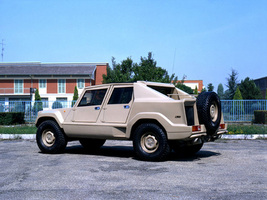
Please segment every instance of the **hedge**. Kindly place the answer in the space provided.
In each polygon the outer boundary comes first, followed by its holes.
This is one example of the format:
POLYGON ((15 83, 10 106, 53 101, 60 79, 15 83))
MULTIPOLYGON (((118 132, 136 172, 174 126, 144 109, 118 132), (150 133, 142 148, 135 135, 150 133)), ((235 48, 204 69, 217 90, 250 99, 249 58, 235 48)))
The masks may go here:
POLYGON ((24 112, 0 112, 0 125, 6 125, 19 124, 23 124, 25 123, 24 116, 24 112))
POLYGON ((255 118, 254 123, 259 124, 267 124, 267 110, 255 110, 254 112, 254 116, 255 118))

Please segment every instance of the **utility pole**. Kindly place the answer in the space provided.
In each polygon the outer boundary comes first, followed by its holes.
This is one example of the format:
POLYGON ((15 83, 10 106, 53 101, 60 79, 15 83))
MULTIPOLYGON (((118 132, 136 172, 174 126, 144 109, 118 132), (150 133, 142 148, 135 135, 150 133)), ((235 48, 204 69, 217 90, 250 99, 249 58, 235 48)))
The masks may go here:
POLYGON ((4 52, 3 54, 4 51, 4 40, 2 38, 2 43, 0 43, 2 46, 1 51, 2 63, 3 61, 4 52))

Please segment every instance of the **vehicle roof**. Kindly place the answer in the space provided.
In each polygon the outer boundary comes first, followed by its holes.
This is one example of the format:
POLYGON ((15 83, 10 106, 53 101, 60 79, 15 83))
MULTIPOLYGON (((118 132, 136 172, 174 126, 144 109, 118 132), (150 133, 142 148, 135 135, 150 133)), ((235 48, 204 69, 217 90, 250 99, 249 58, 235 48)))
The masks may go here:
POLYGON ((137 81, 137 82, 121 83, 111 83, 99 85, 90 86, 84 87, 87 88, 95 88, 102 87, 119 85, 121 86, 126 85, 141 84, 147 85, 150 86, 168 87, 174 88, 175 86, 173 84, 169 83, 161 83, 157 82, 141 81, 137 81))

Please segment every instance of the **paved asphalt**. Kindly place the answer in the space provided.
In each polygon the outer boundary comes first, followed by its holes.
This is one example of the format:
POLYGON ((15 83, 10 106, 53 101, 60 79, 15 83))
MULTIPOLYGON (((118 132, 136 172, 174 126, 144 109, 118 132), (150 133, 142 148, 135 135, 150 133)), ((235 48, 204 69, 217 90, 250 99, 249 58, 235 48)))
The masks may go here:
POLYGON ((136 159, 130 141, 108 141, 97 153, 91 154, 83 150, 78 142, 70 142, 64 154, 51 155, 40 153, 35 141, 19 140, 5 140, 0 142, 0 199, 115 199, 176 199, 180 200, 197 199, 238 199, 242 200, 261 199, 267 199, 267 140, 221 140, 211 143, 206 143, 196 156, 187 158, 175 156, 174 152, 166 162, 146 162, 136 159))

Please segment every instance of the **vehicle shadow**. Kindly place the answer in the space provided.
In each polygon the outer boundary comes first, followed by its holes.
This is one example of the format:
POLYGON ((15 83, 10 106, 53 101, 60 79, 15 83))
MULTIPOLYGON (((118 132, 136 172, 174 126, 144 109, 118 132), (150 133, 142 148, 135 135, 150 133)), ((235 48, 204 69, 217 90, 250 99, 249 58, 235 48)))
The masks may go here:
POLYGON ((172 161, 188 162, 189 161, 198 161, 204 158, 212 157, 216 156, 220 156, 221 154, 216 152, 204 150, 201 150, 194 155, 188 155, 178 154, 174 152, 171 153, 169 157, 169 160, 172 161))
POLYGON ((103 146, 99 149, 92 151, 92 150, 90 151, 84 148, 80 145, 77 145, 73 146, 67 146, 64 153, 72 154, 76 154, 93 155, 102 156, 115 157, 130 158, 135 156, 135 154, 133 150, 133 147, 127 146, 103 146))
MULTIPOLYGON (((99 149, 95 151, 89 151, 85 149, 80 145, 75 145, 73 146, 69 146, 65 149, 64 153, 69 154, 73 154, 94 155, 99 156, 114 157, 127 158, 131 158, 135 160, 140 160, 136 155, 133 149, 133 147, 129 146, 103 146, 99 149)), ((201 158, 205 158, 222 155, 221 154, 216 152, 204 150, 200 150, 198 153, 192 156, 178 154, 173 151, 171 153, 167 159, 166 161, 175 161, 184 162, 197 161, 203 159, 201 158)))

